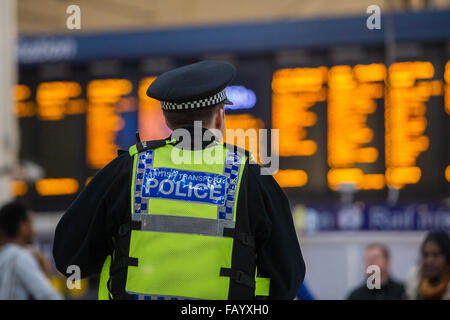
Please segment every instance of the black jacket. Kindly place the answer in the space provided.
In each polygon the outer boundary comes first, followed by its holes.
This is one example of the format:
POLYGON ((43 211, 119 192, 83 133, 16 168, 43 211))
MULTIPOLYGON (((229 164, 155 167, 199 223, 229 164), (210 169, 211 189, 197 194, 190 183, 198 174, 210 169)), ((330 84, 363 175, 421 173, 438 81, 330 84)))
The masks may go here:
MULTIPOLYGON (((56 228, 53 247, 53 254, 57 269, 64 275, 68 265, 79 265, 83 278, 100 273, 104 260, 114 249, 112 239, 117 233, 119 225, 123 223, 125 215, 130 215, 130 182, 132 167, 132 159, 128 152, 124 152, 96 174, 90 182, 79 195, 62 217, 56 228)), ((251 232, 255 236, 258 258, 257 263, 258 271, 262 276, 271 278, 270 299, 293 299, 298 291, 303 281, 305 273, 305 266, 294 227, 288 199, 273 177, 260 174, 260 166, 250 163, 247 167, 248 201, 248 210, 251 232)))
POLYGON ((401 300, 405 299, 405 293, 403 285, 389 278, 386 284, 385 284, 379 289, 369 289, 365 283, 361 286, 353 290, 350 294, 347 299, 350 300, 401 300))

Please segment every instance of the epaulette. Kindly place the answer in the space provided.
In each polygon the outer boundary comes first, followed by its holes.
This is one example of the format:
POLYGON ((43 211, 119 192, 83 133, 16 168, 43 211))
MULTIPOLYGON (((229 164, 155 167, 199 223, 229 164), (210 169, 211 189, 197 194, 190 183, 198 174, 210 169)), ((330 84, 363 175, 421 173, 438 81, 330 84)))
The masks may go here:
POLYGON ((140 142, 137 143, 136 146, 139 153, 145 151, 155 149, 159 147, 165 146, 168 140, 164 139, 160 139, 162 140, 156 140, 140 142))
POLYGON ((241 155, 245 155, 244 154, 250 158, 251 156, 251 152, 245 149, 232 144, 227 143, 223 143, 224 146, 229 150, 236 152, 241 155))
POLYGON ((149 150, 155 149, 166 145, 167 144, 176 142, 173 138, 173 140, 160 139, 162 140, 155 140, 149 141, 139 142, 129 148, 129 154, 132 156, 137 153, 140 153, 149 150))

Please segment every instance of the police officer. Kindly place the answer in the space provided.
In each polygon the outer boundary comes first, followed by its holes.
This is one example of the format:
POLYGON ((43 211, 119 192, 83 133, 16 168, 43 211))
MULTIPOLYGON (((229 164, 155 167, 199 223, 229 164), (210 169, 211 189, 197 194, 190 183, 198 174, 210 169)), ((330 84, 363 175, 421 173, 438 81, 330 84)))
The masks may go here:
POLYGON ((79 265, 82 278, 100 274, 99 299, 173 300, 178 299, 293 299, 304 280, 305 267, 295 230, 287 198, 271 175, 261 175, 261 167, 253 162, 250 154, 245 150, 219 142, 224 131, 224 105, 232 103, 227 99, 225 88, 234 78, 235 68, 229 63, 214 61, 203 61, 172 70, 159 76, 148 88, 147 96, 160 100, 167 125, 174 131, 168 139, 140 142, 124 152, 97 173, 60 220, 55 232, 53 253, 57 269, 65 275, 69 265, 79 265))

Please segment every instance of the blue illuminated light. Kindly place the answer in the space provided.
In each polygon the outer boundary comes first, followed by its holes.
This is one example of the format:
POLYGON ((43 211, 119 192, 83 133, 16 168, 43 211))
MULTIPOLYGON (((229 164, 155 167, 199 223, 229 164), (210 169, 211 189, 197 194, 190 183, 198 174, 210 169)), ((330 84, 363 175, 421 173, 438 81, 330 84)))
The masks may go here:
POLYGON ((254 91, 243 86, 235 85, 237 86, 228 86, 226 89, 226 93, 227 97, 234 105, 225 105, 225 109, 231 110, 248 109, 253 108, 255 105, 257 100, 254 91))

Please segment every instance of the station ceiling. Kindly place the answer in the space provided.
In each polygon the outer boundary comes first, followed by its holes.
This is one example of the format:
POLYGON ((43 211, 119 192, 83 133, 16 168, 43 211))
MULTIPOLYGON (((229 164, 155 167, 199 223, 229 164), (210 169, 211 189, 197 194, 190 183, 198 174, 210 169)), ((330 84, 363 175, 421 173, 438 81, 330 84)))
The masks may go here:
MULTIPOLYGON (((382 12, 389 9, 382 0, 239 0, 17 0, 18 14, 18 28, 19 34, 59 34, 69 32, 91 32, 112 31, 136 29, 149 29, 176 28, 185 26, 226 24, 279 20, 295 20, 328 16, 365 15, 368 6, 375 4, 380 6, 382 12), (65 11, 69 5, 79 5, 81 13, 81 30, 67 30, 66 21, 69 16, 65 11)), ((388 3, 395 6, 395 10, 404 10, 406 4, 413 10, 422 10, 424 1, 395 0, 388 3)), ((432 8, 450 8, 450 0, 427 1, 432 8)))

